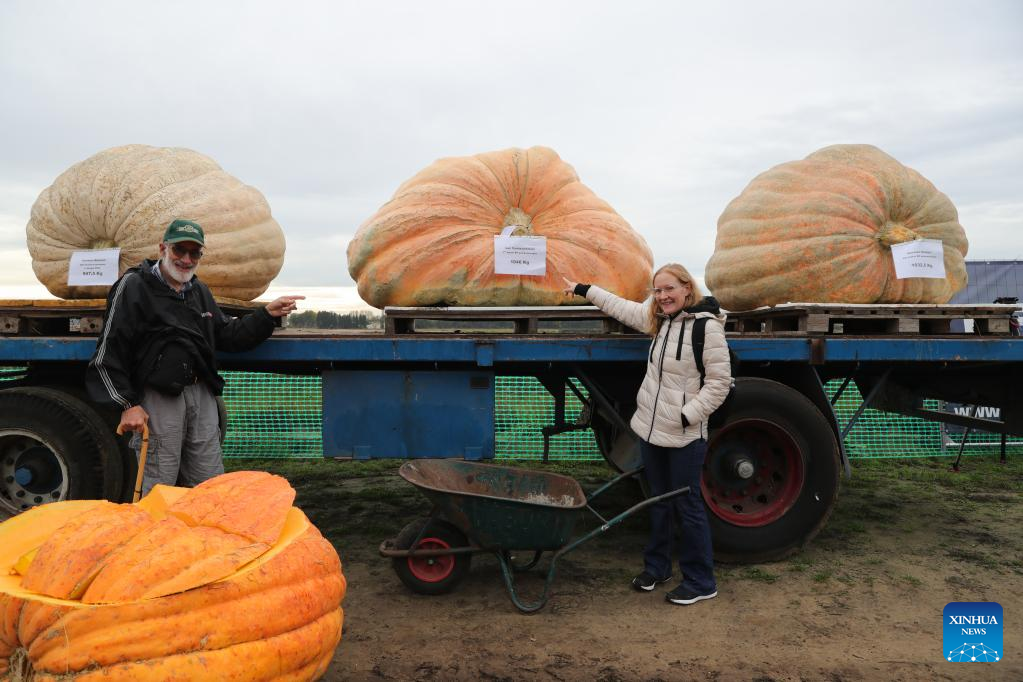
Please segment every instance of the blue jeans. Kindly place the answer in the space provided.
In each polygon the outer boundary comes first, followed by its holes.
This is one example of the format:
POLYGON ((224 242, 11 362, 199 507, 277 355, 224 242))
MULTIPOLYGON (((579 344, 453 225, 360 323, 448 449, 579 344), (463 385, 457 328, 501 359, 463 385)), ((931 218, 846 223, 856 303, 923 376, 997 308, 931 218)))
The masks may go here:
POLYGON ((700 487, 702 468, 707 449, 706 441, 701 439, 680 448, 660 447, 641 440, 641 453, 650 495, 655 496, 686 486, 690 486, 690 492, 649 506, 651 525, 650 539, 644 551, 644 570, 657 578, 669 577, 672 572, 672 554, 673 524, 676 518, 681 525, 681 539, 679 566, 683 576, 682 585, 700 594, 705 594, 716 591, 716 582, 714 577, 711 535, 700 487))

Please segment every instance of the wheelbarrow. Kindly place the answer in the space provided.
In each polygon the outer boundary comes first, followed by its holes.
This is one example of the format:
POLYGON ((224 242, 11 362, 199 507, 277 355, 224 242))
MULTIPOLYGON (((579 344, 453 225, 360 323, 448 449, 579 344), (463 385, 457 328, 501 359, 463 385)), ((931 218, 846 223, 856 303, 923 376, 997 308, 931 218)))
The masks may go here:
POLYGON ((519 610, 526 613, 538 611, 546 604, 559 559, 585 542, 605 532, 636 512, 658 502, 690 491, 685 487, 644 500, 607 521, 588 503, 621 481, 640 473, 642 467, 623 473, 600 487, 587 498, 576 480, 564 475, 514 467, 490 465, 458 460, 424 460, 409 461, 400 467, 399 475, 420 490, 434 506, 430 516, 409 522, 396 538, 384 541, 379 549, 381 555, 392 559, 392 565, 400 580, 415 592, 432 596, 452 591, 468 573, 473 553, 489 552, 497 557, 510 599, 519 610), (514 573, 535 568, 544 552, 553 552, 541 597, 536 602, 524 603, 516 591, 514 573), (601 521, 598 527, 578 537, 573 537, 576 525, 585 508, 601 521), (512 552, 532 552, 532 558, 522 565, 515 562, 512 552))

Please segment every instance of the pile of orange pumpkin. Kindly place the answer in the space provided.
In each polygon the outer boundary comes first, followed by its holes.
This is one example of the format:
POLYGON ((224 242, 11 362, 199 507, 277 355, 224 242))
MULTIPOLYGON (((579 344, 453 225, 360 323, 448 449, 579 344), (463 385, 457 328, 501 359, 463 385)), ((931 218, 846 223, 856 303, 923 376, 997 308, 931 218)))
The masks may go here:
POLYGON ((158 486, 137 504, 116 504, 99 500, 66 501, 36 507, 0 524, 0 679, 209 680, 315 679, 324 673, 340 640, 346 584, 337 552, 293 503, 295 492, 284 478, 263 472, 242 471, 219 476, 191 489, 158 486))

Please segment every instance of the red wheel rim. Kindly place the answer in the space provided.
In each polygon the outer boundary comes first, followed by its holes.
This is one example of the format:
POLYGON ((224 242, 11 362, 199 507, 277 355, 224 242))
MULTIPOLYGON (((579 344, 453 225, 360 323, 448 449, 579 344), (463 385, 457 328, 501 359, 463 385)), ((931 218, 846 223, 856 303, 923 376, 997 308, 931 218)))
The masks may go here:
POLYGON ((782 517, 796 502, 804 486, 805 472, 801 450, 793 435, 776 423, 759 419, 743 419, 728 424, 720 429, 711 440, 701 482, 701 490, 707 506, 715 516, 733 525, 745 527, 756 527, 766 525, 782 517))
MULTIPOLYGON (((450 576, 454 569, 455 563, 454 554, 428 557, 408 557, 409 570, 415 578, 423 582, 430 583, 440 582, 450 576)), ((416 547, 417 550, 432 550, 451 549, 450 545, 442 539, 434 537, 428 537, 421 540, 416 547)))

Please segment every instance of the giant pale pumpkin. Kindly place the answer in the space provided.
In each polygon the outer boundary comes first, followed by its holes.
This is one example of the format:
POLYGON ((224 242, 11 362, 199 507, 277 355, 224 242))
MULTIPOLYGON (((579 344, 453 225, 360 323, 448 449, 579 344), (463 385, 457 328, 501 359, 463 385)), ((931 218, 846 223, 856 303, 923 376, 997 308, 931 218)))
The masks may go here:
POLYGON ((652 255, 646 243, 617 212, 581 183, 574 170, 549 148, 534 147, 441 159, 402 184, 389 202, 361 225, 347 249, 349 270, 363 299, 373 306, 520 306, 585 302, 564 296, 564 279, 595 283, 629 299, 644 299, 652 271, 652 255), (516 226, 514 236, 547 238, 546 276, 498 275, 494 272, 494 237, 510 226, 516 226))
POLYGON ((896 303, 945 303, 967 284, 965 260, 968 243, 953 203, 922 176, 872 145, 836 145, 821 149, 802 160, 784 163, 758 175, 727 207, 719 219, 714 253, 705 269, 706 283, 724 308, 742 310, 788 302, 896 303), (920 238, 942 240, 946 278, 896 278, 891 246, 920 238))
POLYGON ((38 506, 0 524, 0 680, 236 680, 315 679, 324 673, 340 640, 346 584, 337 553, 299 509, 291 506, 295 493, 284 479, 261 472, 235 472, 212 479, 191 490, 158 485, 137 505, 118 505, 103 501, 67 501, 38 506))
POLYGON ((157 258, 159 242, 167 225, 176 218, 192 219, 203 226, 206 238, 206 252, 197 274, 218 296, 250 301, 263 292, 281 269, 285 248, 284 235, 261 192, 224 172, 214 160, 189 149, 129 145, 108 149, 70 167, 37 197, 27 228, 27 242, 35 274, 51 293, 61 298, 105 298, 109 286, 67 286, 69 259, 73 251, 120 247, 120 273, 148 258, 157 258))

